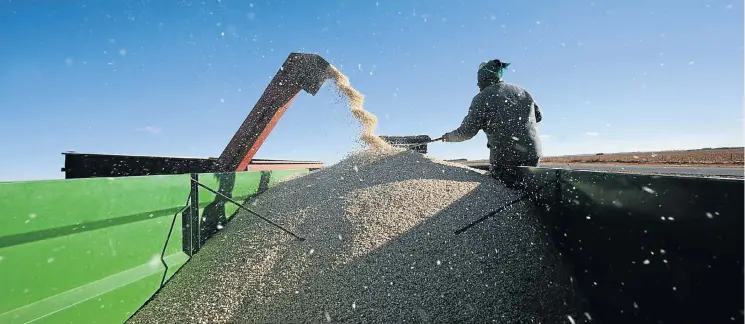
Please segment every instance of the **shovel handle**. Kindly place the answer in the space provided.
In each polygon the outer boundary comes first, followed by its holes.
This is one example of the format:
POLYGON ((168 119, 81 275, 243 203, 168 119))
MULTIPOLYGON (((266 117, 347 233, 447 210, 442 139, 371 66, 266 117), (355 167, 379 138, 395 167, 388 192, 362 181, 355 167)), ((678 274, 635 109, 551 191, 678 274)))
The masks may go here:
POLYGON ((417 143, 409 144, 402 146, 405 147, 414 147, 422 145, 425 145, 433 142, 440 141, 444 138, 441 137, 440 138, 434 139, 428 141, 417 143))

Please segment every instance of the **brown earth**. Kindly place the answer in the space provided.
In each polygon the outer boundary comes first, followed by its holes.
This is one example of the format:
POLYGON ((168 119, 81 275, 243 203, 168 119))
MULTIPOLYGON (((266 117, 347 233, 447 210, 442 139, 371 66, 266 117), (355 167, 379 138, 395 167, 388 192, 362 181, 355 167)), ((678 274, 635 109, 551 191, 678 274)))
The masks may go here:
MULTIPOLYGON (((741 146, 740 148, 721 148, 688 150, 645 152, 611 153, 603 153, 583 155, 553 156, 545 157, 541 159, 541 164, 550 165, 564 165, 568 164, 575 165, 634 165, 657 166, 679 166, 702 167, 743 167, 744 156, 745 152, 741 146)), ((488 160, 473 160, 469 161, 457 161, 460 163, 469 164, 488 163, 488 160)))
POLYGON ((593 155, 583 155, 552 157, 545 157, 540 161, 545 164, 616 164, 620 165, 637 164, 649 165, 704 166, 731 167, 743 167, 743 162, 744 152, 743 148, 717 148, 713 149, 706 149, 652 152, 608 153, 609 154, 600 153, 593 155))
POLYGON ((557 165, 571 165, 575 166, 590 165, 624 166, 644 166, 675 167, 701 167, 738 168, 742 168, 744 164, 712 163, 645 163, 623 162, 588 162, 584 163, 580 162, 545 162, 541 161, 541 164, 546 166, 557 165))

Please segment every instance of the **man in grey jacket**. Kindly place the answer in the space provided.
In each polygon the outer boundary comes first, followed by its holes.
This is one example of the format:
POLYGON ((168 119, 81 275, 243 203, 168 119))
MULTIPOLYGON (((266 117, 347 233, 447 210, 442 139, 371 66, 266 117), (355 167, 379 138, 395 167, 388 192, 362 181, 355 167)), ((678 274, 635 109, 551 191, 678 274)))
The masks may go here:
POLYGON ((473 99, 467 115, 463 120, 459 128, 443 135, 443 142, 459 142, 468 140, 475 136, 479 130, 483 130, 488 138, 487 146, 490 150, 490 169, 493 175, 505 181, 513 182, 517 175, 517 166, 537 166, 542 155, 542 148, 536 124, 542 120, 541 111, 531 94, 519 86, 502 81, 503 70, 511 63, 504 63, 497 59, 480 64, 477 76, 477 84, 480 91, 473 99))

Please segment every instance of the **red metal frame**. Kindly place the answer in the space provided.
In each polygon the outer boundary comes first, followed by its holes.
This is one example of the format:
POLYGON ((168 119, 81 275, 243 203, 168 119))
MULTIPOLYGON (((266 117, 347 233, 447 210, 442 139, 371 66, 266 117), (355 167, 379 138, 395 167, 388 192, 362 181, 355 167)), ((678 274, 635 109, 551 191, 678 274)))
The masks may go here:
POLYGON ((317 54, 292 53, 284 63, 265 90, 256 104, 223 151, 218 159, 218 171, 226 172, 246 170, 254 156, 282 116, 299 92, 303 90, 314 96, 328 77, 328 71, 330 64, 317 54))
POLYGON ((259 149, 284 113, 291 104, 297 95, 296 93, 290 100, 279 108, 266 125, 263 131, 261 132, 237 167, 235 171, 241 170, 245 170, 259 149))

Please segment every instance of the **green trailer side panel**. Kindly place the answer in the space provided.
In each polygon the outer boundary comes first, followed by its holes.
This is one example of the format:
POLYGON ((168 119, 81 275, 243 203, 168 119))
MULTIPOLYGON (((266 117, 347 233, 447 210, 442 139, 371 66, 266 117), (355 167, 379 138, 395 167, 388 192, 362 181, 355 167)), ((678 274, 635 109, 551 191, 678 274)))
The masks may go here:
POLYGON ((0 194, 4 199, 0 203, 4 210, 3 225, 0 229, 0 247, 28 242, 49 237, 50 231, 59 234, 72 233, 77 230, 105 227, 109 227, 113 224, 126 223, 146 219, 155 211, 169 212, 171 209, 183 206, 189 191, 187 174, 186 175, 160 176, 41 181, 0 183, 0 194))
MULTIPOLYGON (((163 281, 171 277, 189 258, 182 250, 182 235, 181 212, 189 195, 190 175, 169 175, 139 177, 105 178, 0 183, 0 257, 0 323, 78 323, 82 321, 106 323, 123 322, 155 293, 163 281)), ((261 177, 261 172, 199 174, 200 182, 241 202, 257 192, 261 177)), ((226 218, 230 218, 237 209, 233 204, 216 203, 215 195, 204 189, 199 189, 199 203, 201 215, 206 208, 222 209, 226 218)), ((270 187, 279 179, 304 170, 285 170, 271 174, 270 187)))
POLYGON ((163 266, 154 263, 140 266, 115 275, 66 292, 38 302, 14 311, 3 323, 78 323, 82 322, 93 323, 114 323, 121 322, 129 316, 146 301, 161 281, 163 266))
POLYGON ((129 285, 121 287, 108 293, 92 299, 87 300, 70 308, 64 309, 52 316, 46 317, 32 323, 35 324, 58 324, 63 323, 67 324, 88 323, 123 323, 128 318, 148 300, 153 291, 151 286, 158 285, 161 279, 161 275, 154 275, 147 278, 129 285))
MULTIPOLYGON (((261 172, 242 172, 240 173, 236 173, 236 189, 232 198, 239 202, 243 202, 250 197, 256 194, 259 188, 261 177, 261 172), (237 187, 239 186, 246 186, 243 188, 237 187)), ((229 203, 224 206, 226 214, 229 220, 239 208, 231 203, 229 203)))
POLYGON ((185 204, 189 191, 189 175, 93 179, 0 183, 0 209, 4 213, 0 230, 0 273, 3 278, 10 278, 0 288, 0 323, 7 316, 16 316, 7 313, 25 306, 32 314, 39 315, 49 310, 38 302, 148 263, 159 261, 173 215, 185 204))
MULTIPOLYGON (((237 173, 227 173, 199 174, 199 182, 214 190, 215 190, 239 202, 242 202, 252 195, 258 192, 261 176, 261 172, 241 172, 237 173)), ((212 202, 222 202, 214 205, 214 208, 218 208, 224 214, 226 218, 230 218, 238 208, 238 207, 231 203, 226 203, 221 199, 216 199, 216 195, 200 186, 199 191, 200 208, 211 208, 212 202)))

